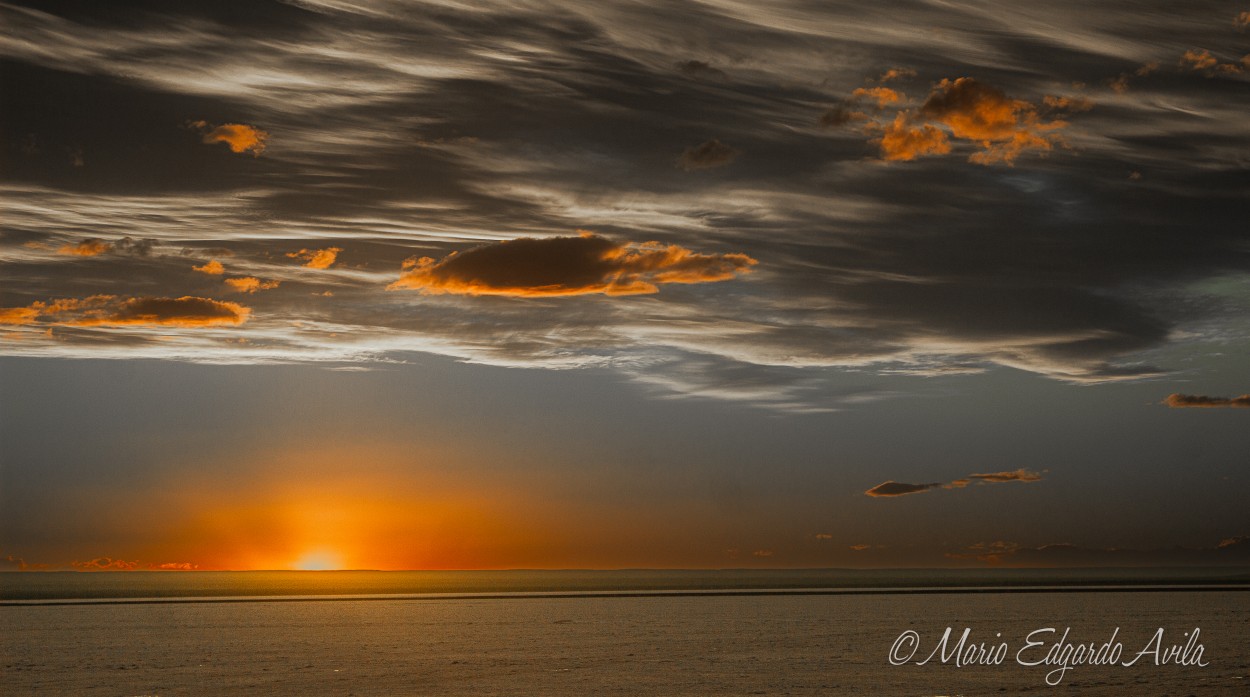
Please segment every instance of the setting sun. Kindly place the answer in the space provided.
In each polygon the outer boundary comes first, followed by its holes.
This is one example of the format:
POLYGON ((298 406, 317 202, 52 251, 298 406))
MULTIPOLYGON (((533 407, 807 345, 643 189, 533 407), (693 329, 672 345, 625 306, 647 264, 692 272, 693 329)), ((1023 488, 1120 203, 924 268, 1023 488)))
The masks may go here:
POLYGON ((334 552, 326 550, 314 550, 306 553, 296 561, 294 568, 298 570, 338 570, 342 568, 342 560, 341 556, 334 552))

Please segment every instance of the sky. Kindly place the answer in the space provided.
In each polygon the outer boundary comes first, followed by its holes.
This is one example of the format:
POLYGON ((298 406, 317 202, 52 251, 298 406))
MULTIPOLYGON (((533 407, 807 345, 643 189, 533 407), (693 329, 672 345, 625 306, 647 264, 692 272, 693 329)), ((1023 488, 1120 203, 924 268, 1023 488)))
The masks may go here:
POLYGON ((345 1, 0 2, 0 342, 0 567, 11 569, 487 568, 1036 566, 1250 564, 1250 436, 1250 5, 1244 2, 1011 4, 988 2, 349 2, 345 1))

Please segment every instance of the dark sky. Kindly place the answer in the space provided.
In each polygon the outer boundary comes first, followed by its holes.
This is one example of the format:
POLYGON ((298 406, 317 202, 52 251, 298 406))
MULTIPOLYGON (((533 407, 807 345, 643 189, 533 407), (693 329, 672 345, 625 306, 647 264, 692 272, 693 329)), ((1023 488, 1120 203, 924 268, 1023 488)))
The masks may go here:
POLYGON ((932 565, 998 563, 1220 563, 1245 559, 1250 364, 1250 5, 1230 3, 769 3, 357 3, 313 0, 298 2, 0 2, 0 391, 0 554, 11 567, 194 564, 207 569, 337 565, 379 567, 932 565))

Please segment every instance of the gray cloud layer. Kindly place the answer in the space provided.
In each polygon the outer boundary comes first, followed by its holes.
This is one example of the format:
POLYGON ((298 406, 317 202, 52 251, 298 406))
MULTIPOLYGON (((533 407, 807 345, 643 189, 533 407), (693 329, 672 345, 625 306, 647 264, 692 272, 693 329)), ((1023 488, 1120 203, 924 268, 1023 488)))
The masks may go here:
POLYGON ((0 41, 3 88, 3 309, 95 295, 218 299, 231 290, 218 278, 191 270, 227 252, 230 272, 280 284, 248 298, 250 321, 235 328, 184 332, 175 343, 141 329, 8 327, 0 351, 30 355, 147 355, 211 361, 380 360, 411 349, 506 365, 612 365, 671 389, 800 407, 813 401, 821 367, 933 374, 1007 366, 1078 383, 1159 375, 1155 349, 1206 338, 1193 326, 1221 327, 1231 309, 1201 283, 1250 271, 1246 230, 1249 132, 1242 110, 1250 85, 1241 71, 1194 72, 1180 65, 1186 51, 1203 50, 1233 66, 1245 46, 1220 3, 1161 4, 1132 13, 1074 2, 1049 5, 1045 16, 991 4, 946 8, 918 2, 886 6, 783 4, 765 11, 735 2, 636 4, 553 3, 467 12, 378 1, 364 5, 320 0, 297 3, 225 3, 176 11, 162 4, 42 2, 0 5, 8 31, 0 41), (631 297, 498 298, 386 293, 409 257, 443 258, 497 240, 568 237, 581 229, 619 240, 644 241, 759 260, 748 278, 631 297), (855 110, 882 122, 911 113, 952 140, 952 152, 887 164, 855 110), (1013 132, 980 107, 989 104, 1044 125, 1049 151, 1025 148, 1009 162, 968 162, 983 148, 967 134, 995 133, 993 147, 1010 147, 1013 132), (902 101, 880 105, 850 96, 896 67, 888 83, 902 101), (306 269, 289 254, 332 247, 343 250, 331 269, 306 269), (90 241, 109 250, 95 255, 57 254, 90 241), (232 126, 209 144, 197 123, 232 126), (1092 109, 1039 112, 1062 98, 1092 109))

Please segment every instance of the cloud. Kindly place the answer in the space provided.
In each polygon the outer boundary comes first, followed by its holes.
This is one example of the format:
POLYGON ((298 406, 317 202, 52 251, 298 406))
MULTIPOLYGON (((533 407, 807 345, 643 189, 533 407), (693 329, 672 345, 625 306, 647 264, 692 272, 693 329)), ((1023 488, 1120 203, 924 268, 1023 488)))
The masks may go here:
POLYGON ((882 158, 888 161, 909 161, 920 157, 947 154, 951 151, 950 143, 945 133, 932 125, 924 124, 913 126, 907 114, 899 113, 891 124, 883 129, 880 137, 874 142, 881 147, 882 158))
POLYGON ((6 570, 10 571, 17 570, 24 570, 28 568, 27 562, 21 558, 10 554, 0 558, 0 570, 6 570))
POLYGON ((832 534, 824 533, 816 533, 814 536, 815 539, 820 540, 831 540, 834 536, 832 534))
POLYGON ((1219 62, 1208 50, 1188 49, 1182 56, 1180 60, 1180 65, 1185 68, 1196 71, 1207 70, 1216 67, 1219 62))
POLYGON ((856 121, 863 121, 869 119, 868 115, 860 111, 853 110, 844 105, 837 105, 830 108, 822 114, 817 123, 821 128, 837 128, 856 121))
POLYGON ((251 294, 261 290, 267 290, 276 288, 280 285, 280 281, 275 280, 263 281, 255 277, 237 277, 233 278, 225 279, 225 283, 229 285, 235 290, 239 292, 251 294))
POLYGON ((858 552, 867 550, 872 548, 872 545, 864 544, 855 544, 848 546, 850 550, 858 552))
POLYGON ((869 497, 892 497, 918 493, 937 488, 948 489, 962 489, 973 483, 977 483, 1034 482, 1042 480, 1042 475, 1024 468, 1013 471, 1005 471, 992 473, 974 474, 944 483, 909 484, 890 480, 876 486, 864 492, 869 497))
POLYGON ((192 266, 193 270, 199 272, 210 275, 222 275, 225 271, 224 266, 217 260, 213 259, 201 266, 192 266))
POLYGON ((0 324, 32 324, 38 321, 45 324, 67 326, 154 326, 199 327, 243 324, 251 310, 235 303, 190 296, 176 298, 154 297, 134 297, 122 299, 111 295, 97 295, 84 298, 64 298, 46 302, 38 301, 24 308, 0 308, 0 324))
POLYGON ((917 76, 916 71, 908 68, 890 68, 879 77, 878 82, 885 83, 890 81, 907 79, 917 76))
POLYGON ((869 489, 863 493, 871 497, 893 497, 924 492, 933 488, 942 486, 941 483, 913 484, 897 482, 890 480, 869 489))
POLYGON ((565 296, 591 294, 624 295, 657 293, 659 285, 670 283, 689 284, 723 281, 748 272, 758 262, 743 254, 700 254, 679 246, 648 242, 633 244, 618 244, 602 236, 584 232, 579 237, 521 238, 487 245, 452 254, 439 261, 426 257, 406 263, 407 271, 387 289, 416 289, 428 294, 496 295, 517 297, 536 296, 565 296))
POLYGON ((1238 14, 1234 19, 1234 26, 1241 30, 1243 30, 1250 26, 1250 11, 1246 11, 1238 14))
POLYGON ((761 558, 766 558, 774 556, 774 551, 770 549, 759 549, 752 552, 753 556, 761 558))
POLYGON ((297 252, 286 253, 286 256, 292 258, 301 258, 306 260, 305 267, 316 269, 328 269, 336 262, 338 254, 342 252, 342 248, 336 247, 330 247, 324 249, 314 250, 302 249, 297 252))
POLYGON ((1011 98, 999 90, 969 77, 942 80, 920 109, 920 115, 929 120, 946 126, 954 137, 978 142, 984 150, 970 156, 969 161, 981 164, 1003 163, 1010 165, 1022 153, 1030 150, 1049 151, 1058 137, 1054 131, 1068 125, 1062 121, 1043 122, 1038 116, 1036 107, 1025 101, 1011 98))
POLYGON ((1043 98, 1043 104, 1051 109, 1072 112, 1080 112, 1087 111, 1093 108, 1094 102, 1089 98, 1078 96, 1063 96, 1045 95, 1043 98))
POLYGON ((1137 68, 1131 73, 1126 72, 1109 81, 1108 83, 1112 90, 1118 94, 1124 94, 1128 92, 1130 79, 1134 77, 1144 77, 1153 73, 1159 69, 1159 64, 1156 62, 1149 62, 1137 68))
POLYGON ((994 565, 999 564, 1016 567, 1110 567, 1228 565, 1244 566, 1250 559, 1250 537, 1234 537, 1223 540, 1216 546, 1139 549, 1086 547, 1065 542, 1030 547, 1007 541, 979 542, 960 550, 944 554, 949 559, 971 559, 994 565))
POLYGON ((57 254, 87 257, 97 256, 109 252, 112 248, 111 244, 102 240, 96 239, 89 239, 75 244, 66 244, 57 249, 57 254))
POLYGON ((124 571, 133 570, 139 567, 138 561, 128 561, 106 557, 100 557, 89 561, 77 561, 71 562, 71 567, 85 571, 124 571))
POLYGON ((904 100, 905 96, 896 90, 886 87, 862 87, 854 90, 851 96, 855 99, 865 98, 875 102, 879 108, 892 104, 898 103, 904 100))
POLYGON ((716 139, 713 139, 686 149, 678 159, 677 167, 686 171, 691 171, 715 168, 728 165, 736 159, 740 152, 716 139))
POLYGON ((202 120, 191 122, 190 126, 202 132, 202 141, 207 144, 224 143, 235 153, 251 152, 255 156, 259 156, 265 149, 269 134, 264 131, 249 125, 236 123, 228 123, 216 126, 202 120))
POLYGON ((970 474, 969 478, 982 481, 995 483, 1015 481, 1028 482, 1040 481, 1042 477, 1039 473, 1033 472, 1024 468, 1016 470, 982 474, 970 474))
POLYGON ((1224 397, 1214 397, 1199 395, 1188 395, 1174 392, 1161 402, 1172 408, 1250 408, 1250 394, 1230 398, 1224 397))
POLYGON ((677 68, 681 73, 690 77, 705 79, 722 80, 727 77, 726 73, 721 70, 711 66, 709 63, 696 60, 689 60, 677 63, 677 68))
POLYGON ((150 568, 161 570, 167 570, 188 571, 198 569, 198 565, 187 562, 168 562, 155 565, 150 565, 150 568))

